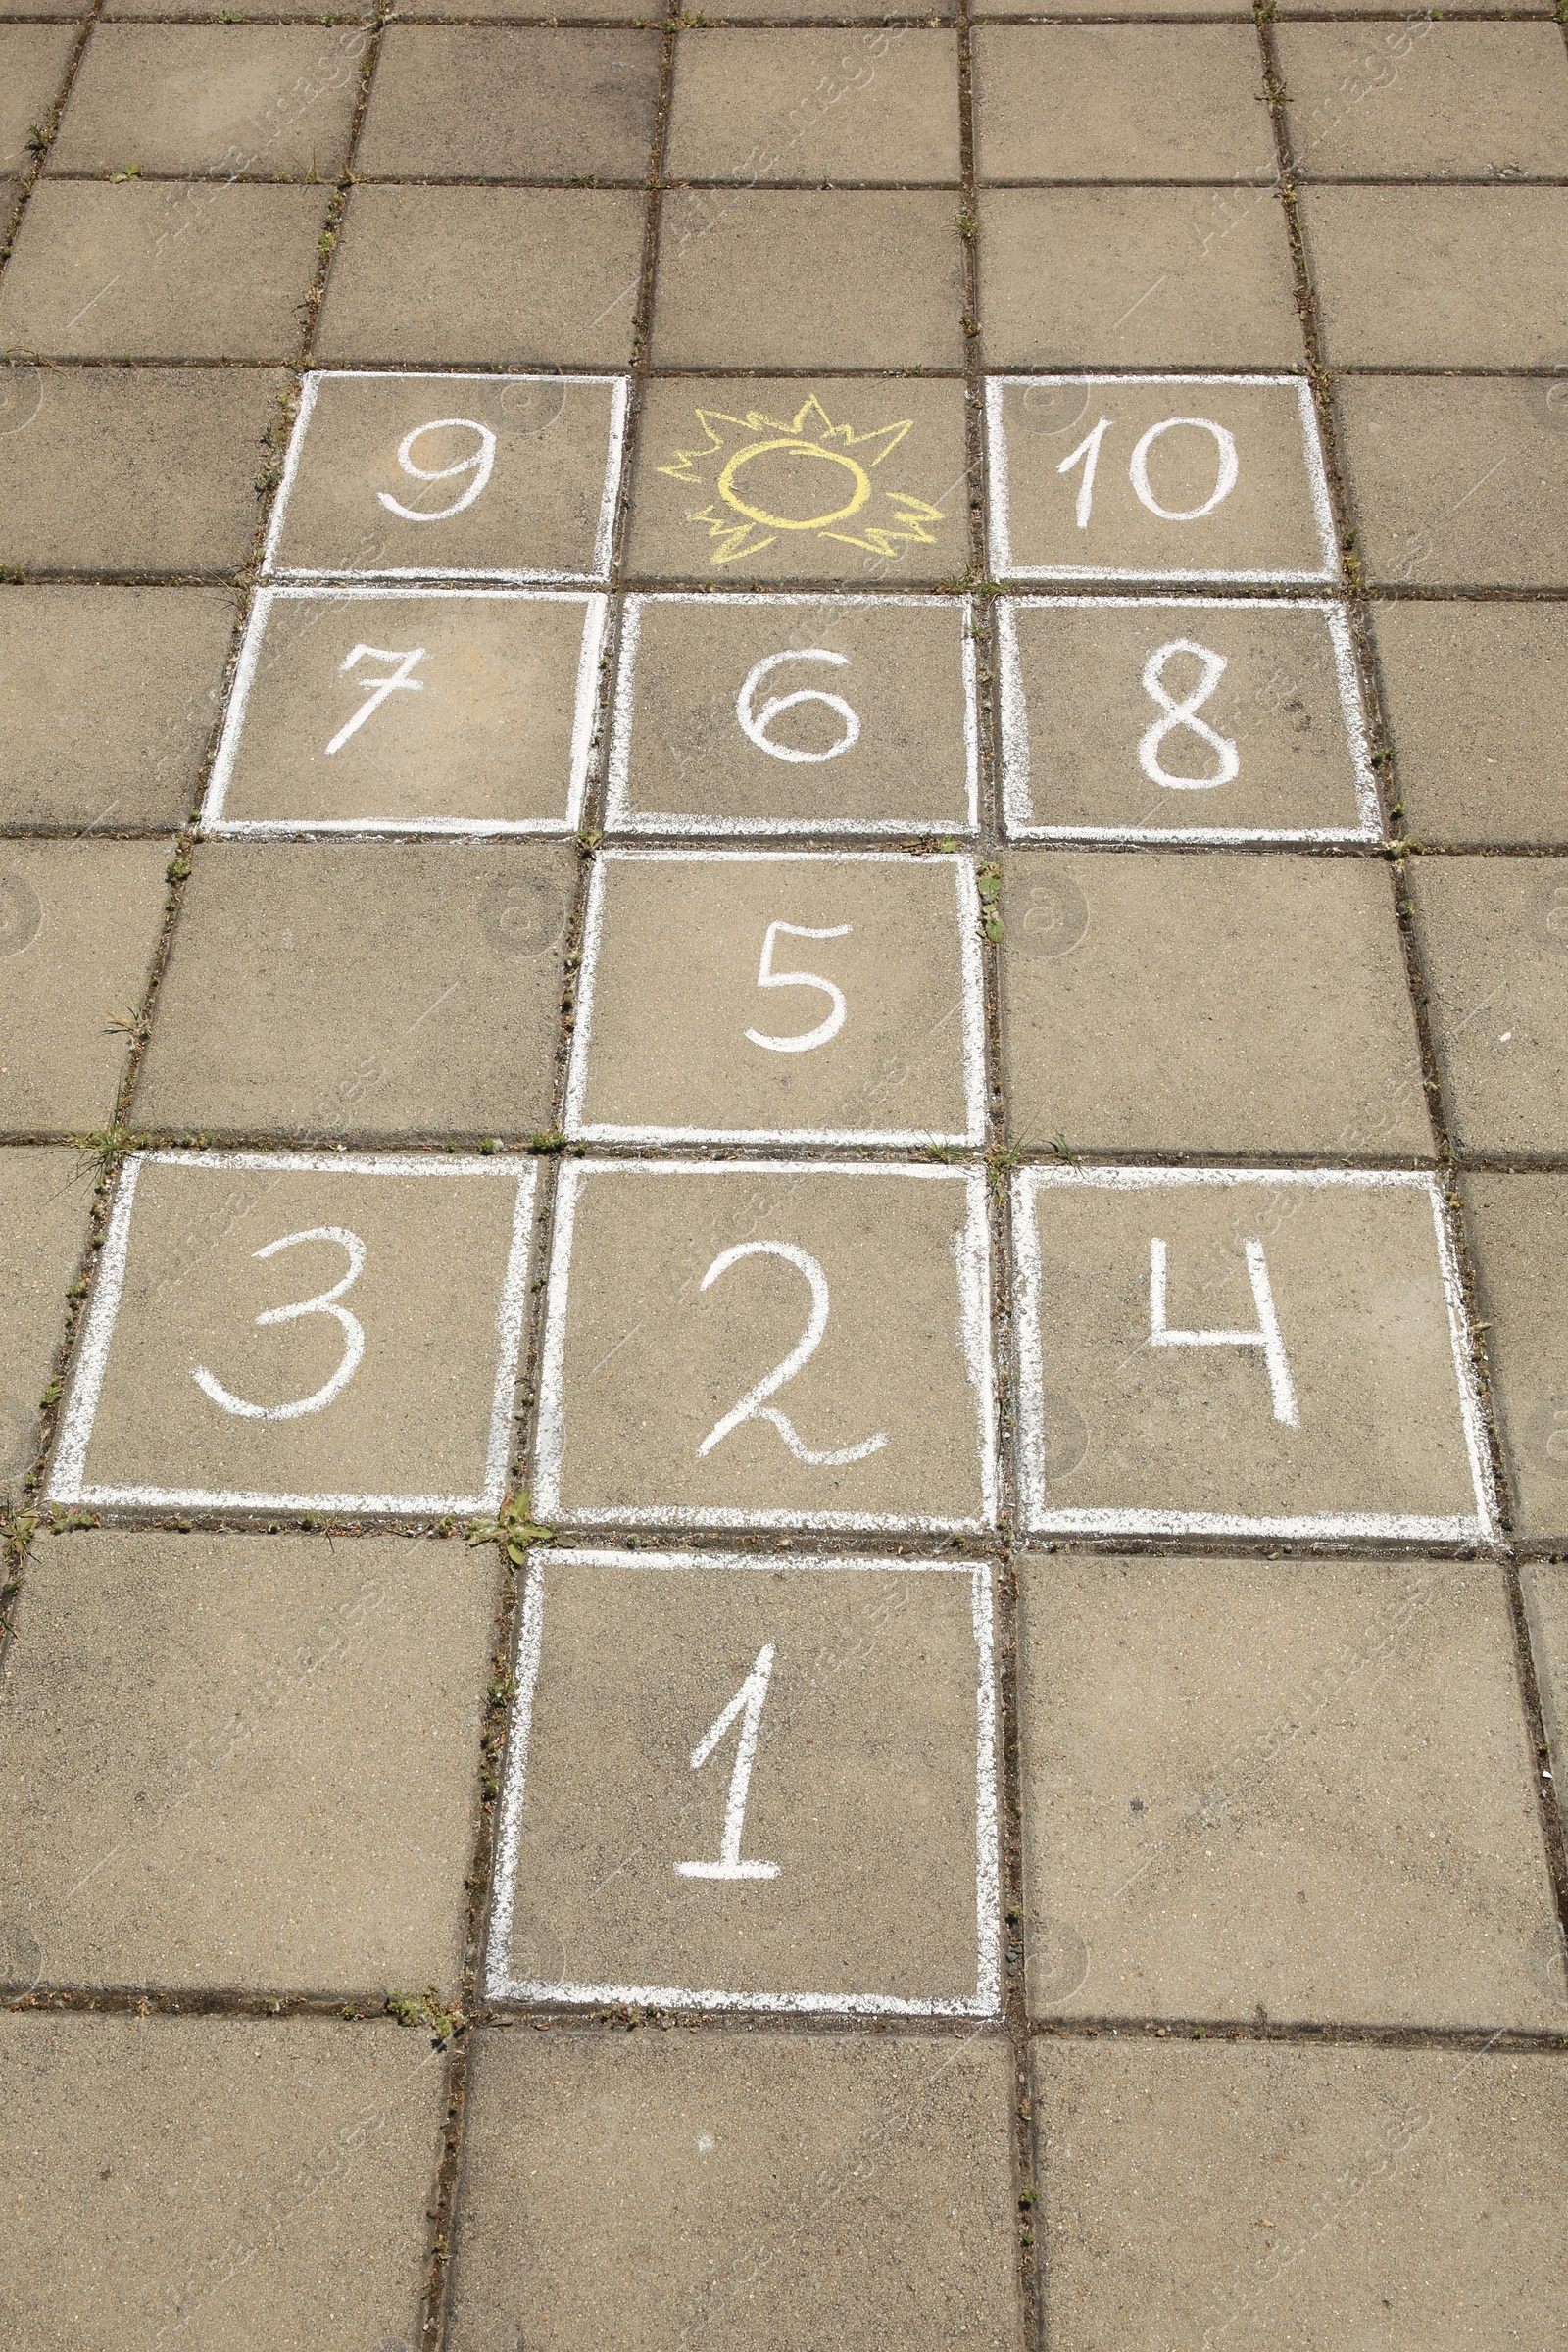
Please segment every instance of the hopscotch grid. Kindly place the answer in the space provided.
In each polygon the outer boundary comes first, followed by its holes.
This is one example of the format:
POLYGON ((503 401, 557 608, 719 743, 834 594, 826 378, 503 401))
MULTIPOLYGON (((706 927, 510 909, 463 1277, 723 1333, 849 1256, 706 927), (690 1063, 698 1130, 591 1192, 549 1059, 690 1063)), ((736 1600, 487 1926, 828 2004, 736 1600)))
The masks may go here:
POLYGON ((1339 579, 1338 551, 1323 452, 1308 378, 1297 373, 1129 373, 1116 375, 1082 371, 1034 374, 994 373, 986 377, 987 439, 991 481, 991 527, 995 577, 1015 580, 1106 580, 1323 586, 1339 579), (1008 388, 1051 383, 1080 385, 1088 389, 1101 384, 1179 386, 1291 386, 1296 392, 1307 490, 1322 556, 1321 566, 1310 570, 1287 566, 1252 567, 1065 564, 1024 564, 1013 561, 1010 536, 1009 459, 1004 399, 1008 388))
POLYGON ((289 583, 390 580, 608 586, 615 517, 618 506, 629 412, 630 377, 623 372, 571 374, 561 371, 446 371, 430 368, 319 368, 308 370, 263 549, 261 576, 265 582, 289 583), (276 559, 297 479, 308 429, 317 410, 319 387, 327 380, 454 385, 476 383, 488 386, 533 383, 611 387, 611 404, 605 468, 596 522, 592 570, 514 566, 403 565, 359 567, 282 565, 276 559))
POLYGON ((1013 1179, 1016 1324, 1019 1370, 1018 1450, 1027 1535, 1271 1537, 1289 1541, 1367 1540, 1496 1545, 1500 1529, 1457 1266, 1441 1180, 1433 1173, 1402 1170, 1093 1167, 1068 1168, 1027 1167, 1013 1179), (1475 1515, 1350 1512, 1278 1515, 1150 1510, 1112 1506, 1048 1508, 1044 1442, 1043 1280, 1034 1198, 1048 1187, 1132 1191, 1203 1185, 1229 1187, 1283 1182, 1304 1189, 1346 1188, 1422 1190, 1433 1214, 1461 1426, 1476 1506, 1475 1515))
POLYGON ((574 1547, 534 1556, 523 1603, 514 1695, 497 1841, 485 1984, 490 2001, 533 2004, 628 2006, 781 2014, 995 2017, 1001 2008, 1000 1840, 997 1786, 996 1687, 991 1568, 987 1562, 843 1556, 672 1552, 628 1553, 607 1548, 574 1547), (975 1812, 976 1859, 976 1988, 973 1995, 911 1997, 873 1993, 786 1992, 513 1978, 510 1965, 533 1714, 542 1660, 547 1579, 555 1569, 604 1568, 635 1574, 686 1572, 923 1575, 965 1579, 969 1586, 976 1664, 975 1812))
POLYGON ((637 589, 625 595, 607 780, 605 827, 607 834, 670 838, 859 837, 972 836, 979 830, 978 679, 973 637, 974 600, 897 591, 884 593, 723 592, 637 589), (635 667, 640 646, 643 608, 649 604, 791 608, 808 607, 958 610, 961 615, 960 660, 964 702, 965 821, 938 826, 916 816, 860 818, 821 814, 809 817, 706 816, 683 810, 635 810, 631 805, 631 754, 636 693, 635 667))
POLYGON ((998 1474, 995 1368, 990 1345, 989 1242, 984 1170, 885 1161, 615 1159, 583 1157, 563 1167, 556 1192, 554 1240, 547 1284, 544 1336, 540 1353, 534 1458, 533 1505, 541 1516, 572 1528, 618 1527, 815 1530, 844 1533, 988 1534, 995 1525, 998 1474), (576 1202, 587 1181, 627 1171, 638 1176, 775 1175, 785 1168, 793 1174, 965 1184, 965 1220, 957 1239, 972 1257, 983 1242, 980 1280, 965 1293, 964 1268, 958 1267, 959 1340, 975 1396, 982 1512, 951 1515, 678 1504, 562 1507, 560 1494, 564 1439, 564 1357, 576 1202), (982 1380, 974 1380, 974 1367, 984 1366, 982 1380))
POLYGON ((499 1509, 504 1494, 526 1303, 532 1216, 539 1173, 533 1160, 455 1155, 442 1160, 397 1155, 153 1151, 128 1154, 107 1222, 99 1275, 44 1495, 52 1503, 149 1508, 344 1510, 384 1516, 432 1515, 499 1509), (486 1179, 515 1184, 517 1199, 495 1321, 498 1360, 487 1432, 485 1483, 477 1494, 268 1491, 104 1485, 86 1481, 85 1466, 126 1277, 133 1203, 142 1169, 147 1164, 265 1173, 486 1179))
POLYGON ((574 833, 581 822, 593 741, 599 660, 606 628, 609 600, 606 591, 508 585, 419 586, 324 581, 318 585, 264 583, 257 589, 232 677, 217 750, 199 819, 200 831, 216 838, 307 838, 318 835, 483 838, 555 838, 574 833), (422 816, 332 818, 305 816, 240 820, 223 814, 269 623, 277 603, 393 602, 397 601, 581 604, 585 611, 576 669, 565 807, 563 816, 517 819, 422 816))
POLYGON ((1343 601, 1335 598, 1050 596, 1022 594, 998 599, 998 697, 1003 738, 1003 797, 1004 828, 1009 841, 1113 842, 1131 846, 1212 846, 1377 843, 1383 835, 1365 713, 1348 614, 1343 601), (1328 629, 1358 818, 1356 825, 1278 827, 1245 826, 1054 825, 1040 823, 1033 815, 1032 760, 1017 624, 1020 614, 1047 610, 1202 612, 1320 612, 1328 629))
POLYGON ((914 861, 888 851, 667 848, 638 847, 608 848, 594 862, 582 939, 577 1013, 562 1119, 564 1132, 572 1140, 603 1145, 786 1145, 805 1150, 869 1144, 882 1149, 979 1148, 985 1137, 984 976, 980 946, 980 904, 971 858, 943 853, 914 861), (954 868, 958 931, 961 1006, 961 1049, 965 1126, 962 1133, 924 1129, 815 1129, 797 1127, 755 1129, 619 1125, 584 1119, 598 964, 602 942, 607 868, 611 864, 725 862, 737 864, 847 863, 954 868))

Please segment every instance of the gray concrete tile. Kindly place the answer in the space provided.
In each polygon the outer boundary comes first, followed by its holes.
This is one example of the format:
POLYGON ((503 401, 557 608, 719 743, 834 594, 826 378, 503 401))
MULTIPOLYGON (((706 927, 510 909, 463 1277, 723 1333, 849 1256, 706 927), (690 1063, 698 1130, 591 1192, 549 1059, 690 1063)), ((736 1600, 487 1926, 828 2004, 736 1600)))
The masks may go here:
POLYGON ((1561 2023, 1537 1948, 1557 1931, 1503 1579, 1495 1566, 1304 1561, 1114 1560, 1062 1556, 1029 1561, 1021 1583, 1025 1899, 1029 2005, 1033 2014, 1395 2024, 1432 2029, 1509 2026, 1550 2031, 1561 2023))
POLYGON ((351 195, 319 319, 315 351, 322 362, 408 362, 426 365, 623 366, 631 357, 641 269, 645 198, 628 191, 360 185, 351 195))
POLYGON ((1412 1016, 1388 874, 1380 862, 1273 855, 1246 858, 1152 852, 1134 857, 1025 849, 1004 862, 1001 1027, 1014 1136, 1039 1147, 1059 1136, 1075 1151, 1430 1157, 1433 1151, 1412 1016))
POLYGON ((970 1170, 587 1161, 564 1165, 550 1286, 535 1491, 539 1511, 586 1524, 980 1527, 994 1516, 983 1177, 970 1170))
POLYGON ((1486 1326, 1491 1394, 1512 1493, 1515 1530, 1533 1543, 1568 1536, 1568 1348, 1562 1337, 1562 1271, 1568 1233, 1568 1179, 1553 1174, 1511 1172, 1503 1175, 1468 1174, 1463 1181, 1467 1236, 1478 1278, 1478 1311, 1486 1326))
POLYGON ((235 621, 235 605, 223 590, 113 588, 40 585, 0 589, 0 814, 7 823, 94 830, 134 824, 176 828, 189 814, 220 705, 222 680, 235 621))
POLYGON ((1132 2339, 1181 2341, 1223 2328, 1236 2347, 1334 2342, 1411 2352, 1434 2341, 1476 2345, 1542 2334, 1568 2291, 1568 2272, 1548 2182, 1564 2146, 1562 2059, 1498 2051, 1157 2043, 1038 2041, 1033 2050, 1041 2253, 1053 2344, 1062 2352, 1112 2352, 1132 2339))
POLYGON ((25 2222, 28 2259, 8 2279, 8 2332, 16 2351, 152 2352, 174 2329, 196 2328, 214 2352, 239 2352, 262 2341, 281 2352, 354 2352, 378 2339, 416 2341, 421 2313, 427 2206, 439 2160, 444 2079, 427 2041, 393 2025, 316 2020, 14 2013, 0 2017, 9 2096, 0 2115, 0 2157, 25 2222))
MULTIPOLYGON (((837 23, 872 19, 880 29, 890 13, 885 0, 792 0, 790 15, 792 22, 829 18, 837 23)), ((756 19, 776 19, 779 13, 777 0, 726 0, 722 13, 725 21, 740 24, 756 19)), ((953 19, 956 13, 956 0, 933 0, 921 10, 921 22, 928 24, 953 19)), ((579 0, 580 5, 588 5, 590 0, 579 0)))
POLYGON ((988 367, 1141 366, 1295 368, 1304 356, 1283 206, 1274 191, 1225 190, 1222 206, 1211 192, 1159 188, 985 190, 978 199, 980 314, 984 359, 988 367))
POLYGON ((468 1872, 478 1821, 477 1764, 493 1612, 494 1552, 405 1541, 213 1535, 120 1530, 36 1542, 27 1563, 0 1704, 0 1756, 9 1793, 0 1863, 0 1913, 37 1942, 45 1984, 362 1992, 380 2002, 387 1986, 454 1985, 462 1972, 468 1872))
POLYGON ((0 291, 0 343, 10 350, 70 357, 290 361, 300 346, 305 303, 317 268, 328 195, 318 188, 208 185, 200 181, 148 183, 45 182, 29 202, 0 291))
MULTIPOLYGON (((314 0, 233 0, 220 6, 218 0, 107 0, 102 12, 102 22, 133 21, 151 18, 178 23, 246 22, 259 19, 270 23, 294 21, 319 24, 323 19, 314 0)), ((367 3, 333 13, 333 24, 343 27, 368 24, 374 11, 367 3)))
POLYGON ((1027 1169, 1015 1182, 1022 1394, 1020 1431, 1026 1524, 1042 1533, 1474 1542, 1493 1533, 1494 1517, 1451 1255, 1432 1179, 1409 1175, 1027 1169))
POLYGON ((35 24, 0 24, 0 176, 17 176, 33 162, 28 133, 46 123, 61 88, 76 37, 75 26, 35 24))
POLYGON ((421 177, 530 178, 593 177, 643 182, 649 170, 661 70, 661 38, 655 31, 406 25, 392 24, 383 38, 355 162, 360 176, 414 174, 421 177))
POLYGON ((1196 180, 1267 179, 1278 169, 1270 117, 1263 93, 1261 60, 1254 32, 1242 25, 1166 26, 982 25, 974 38, 976 170, 981 179, 1196 180))
POLYGON ((855 30, 705 30, 678 43, 663 171, 668 177, 801 181, 956 181, 959 178, 958 55, 954 33, 903 24, 855 30))
POLYGON ((1568 1054, 1564 1049, 1568 997, 1568 861, 1558 859, 1444 858, 1412 860, 1410 876, 1418 947, 1429 995, 1428 1013, 1453 1141, 1464 1152, 1559 1152, 1568 1105, 1568 1054))
POLYGON ((0 880, 0 1124, 9 1130, 76 1133, 109 1123, 127 1061, 130 1020, 140 1013, 167 904, 168 842, 13 841, 5 843, 0 880))
POLYGON ((64 1501, 444 1514, 493 1510, 502 1499, 527 1263, 534 1166, 525 1158, 135 1155, 121 1177, 89 1318, 50 1474, 49 1494, 64 1501))
POLYGON ((1091 17, 1102 20, 1129 16, 1140 20, 1229 17, 1250 21, 1251 13, 1242 0, 1053 0, 1048 10, 1043 0, 984 0, 984 5, 971 11, 971 23, 982 24, 992 20, 1091 17))
POLYGON ((210 24, 202 25, 99 25, 91 35, 47 163, 52 172, 130 171, 166 173, 332 178, 342 164, 352 120, 368 34, 350 27, 210 24))
POLYGON ((986 2037, 945 2041, 643 2032, 634 2039, 558 2031, 485 2034, 473 2047, 470 2125, 456 2222, 451 2343, 466 2352, 521 2334, 547 2352, 598 2345, 606 2352, 663 2352, 694 2332, 718 2352, 768 2352, 827 2338, 848 2352, 884 2344, 891 2303, 916 2338, 1009 2352, 1017 2333, 1008 2111, 1013 2070, 1005 2044, 986 2037), (602 2217, 593 2239, 581 2228, 585 2209, 602 2217))
POLYGON ((1408 377, 1342 379, 1334 394, 1365 570, 1373 583, 1438 586, 1561 586, 1568 580, 1568 415, 1557 383, 1517 378, 1425 379, 1408 377))
POLYGON ((64 1335, 68 1294, 86 1246, 92 1196, 92 1177, 73 1152, 26 1146, 0 1152, 0 1485, 9 1504, 23 1500, 22 1481, 31 1464, 39 1439, 39 1400, 52 1377, 57 1349, 64 1335))
POLYGON ((1563 843, 1568 837, 1560 713, 1568 701, 1568 642, 1556 605, 1384 601, 1372 608, 1382 707, 1396 754, 1394 783, 1411 833, 1427 843, 1563 843))
POLYGON ((99 368, 73 370, 20 367, 0 370, 0 562, 15 570, 225 572, 241 564, 251 548, 257 514, 256 480, 286 379, 263 372, 99 368))
POLYGON ((1568 295, 1568 190, 1557 188, 1310 188, 1302 191, 1301 206, 1325 355, 1334 365, 1509 368, 1547 365, 1559 355, 1568 295))
POLYGON ((571 851, 478 843, 406 844, 218 842, 197 847, 152 1039, 138 1078, 135 1117, 147 1129, 302 1135, 517 1134, 550 1125, 564 939, 576 882, 571 851))
POLYGON ((88 11, 82 0, 39 0, 37 5, 28 4, 15 8, 10 13, 20 18, 56 20, 78 19, 86 15, 88 11))
POLYGON ((964 600, 755 598, 695 595, 626 600, 605 825, 610 832, 769 834, 794 832, 957 833, 977 823, 977 719, 973 706, 971 610, 964 600))
MULTIPOLYGON (((1560 1563, 1527 1563, 1521 1571, 1521 1583, 1551 1762, 1553 1802, 1559 1815, 1568 1819, 1562 1784, 1568 1769, 1568 1580, 1560 1563)), ((1556 2012, 1559 2031, 1563 2011, 1568 2009, 1568 1981, 1562 1941, 1553 1922, 1552 1932, 1540 1937, 1534 1949, 1540 1972, 1556 2012)))
POLYGON ((725 190, 671 191, 665 202, 653 304, 653 361, 659 367, 961 368, 964 359, 962 260, 956 197, 936 192, 725 190))
POLYGON ((918 2012, 989 2014, 1000 2008, 993 1706, 989 1656, 976 1642, 991 1620, 990 1575, 953 1564, 797 1559, 793 1554, 551 1553, 533 1562, 518 1673, 530 1695, 514 1721, 488 1980, 491 1996, 849 2013, 906 2003, 918 2012), (739 1819, 734 1814, 735 1740, 749 1741, 739 1819), (744 1691, 739 1729, 710 1736, 737 1690, 744 1691))
POLYGON ((1442 24, 1419 16, 1382 26, 1330 24, 1281 25, 1275 47, 1287 94, 1286 121, 1295 168, 1315 177, 1552 177, 1568 172, 1568 60, 1560 37, 1546 24, 1442 24))

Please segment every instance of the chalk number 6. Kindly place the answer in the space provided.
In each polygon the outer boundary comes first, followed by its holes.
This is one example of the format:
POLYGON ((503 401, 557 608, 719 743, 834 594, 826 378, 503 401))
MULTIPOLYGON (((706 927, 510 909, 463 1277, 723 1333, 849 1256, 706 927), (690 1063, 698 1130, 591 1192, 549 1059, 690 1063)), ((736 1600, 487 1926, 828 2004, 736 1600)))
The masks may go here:
POLYGON ((254 1319, 258 1327, 276 1325, 318 1313, 335 1318, 344 1332, 344 1351, 337 1369, 322 1387, 305 1398, 274 1406, 262 1406, 234 1396, 204 1366, 193 1367, 191 1377, 210 1399, 234 1416, 270 1422, 293 1419, 322 1409, 342 1392, 360 1365, 366 1347, 364 1328, 352 1312, 336 1302, 362 1274, 368 1253, 363 1239, 344 1227, 323 1227, 300 1231, 277 1240, 251 1253, 258 1259, 267 1259, 303 1242, 329 1241, 338 1244, 349 1256, 349 1269, 334 1286, 312 1298, 264 1311, 254 1319))

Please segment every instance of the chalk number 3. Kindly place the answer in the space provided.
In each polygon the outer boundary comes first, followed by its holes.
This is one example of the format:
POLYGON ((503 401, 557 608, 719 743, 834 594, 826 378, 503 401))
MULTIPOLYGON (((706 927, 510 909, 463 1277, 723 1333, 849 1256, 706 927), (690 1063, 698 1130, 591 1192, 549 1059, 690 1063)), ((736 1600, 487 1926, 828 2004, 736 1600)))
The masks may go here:
POLYGON ((267 1259, 301 1243, 324 1240, 339 1245, 349 1257, 348 1269, 334 1286, 314 1298, 264 1311, 254 1319, 258 1327, 281 1324, 319 1313, 336 1319, 344 1334, 343 1355, 331 1378, 309 1396, 273 1406, 263 1406, 234 1396, 204 1366, 193 1367, 191 1377, 210 1399, 231 1415, 267 1422, 292 1420, 322 1409, 342 1392, 357 1371, 365 1351, 365 1331, 355 1314, 337 1302, 363 1272, 368 1252, 363 1239, 344 1227, 319 1227, 287 1235, 252 1252, 257 1259, 267 1259))

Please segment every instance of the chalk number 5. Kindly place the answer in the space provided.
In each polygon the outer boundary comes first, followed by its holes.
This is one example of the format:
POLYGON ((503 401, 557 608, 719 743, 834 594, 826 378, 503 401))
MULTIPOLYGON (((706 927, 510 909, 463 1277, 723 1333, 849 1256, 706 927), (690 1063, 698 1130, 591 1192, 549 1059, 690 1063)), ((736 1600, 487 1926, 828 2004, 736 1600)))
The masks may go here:
POLYGON ((750 1027, 745 1033, 748 1040, 760 1048, 779 1053, 804 1053, 826 1044, 840 1032, 847 1018, 847 1003, 842 991, 831 981, 805 971, 775 971, 772 967, 773 945, 779 934, 812 940, 824 940, 850 935, 853 925, 818 928, 797 926, 780 920, 768 924, 760 957, 757 985, 760 989, 808 988, 822 992, 829 1000, 831 1009, 817 1025, 807 1032, 785 1036, 770 1035, 750 1027))

